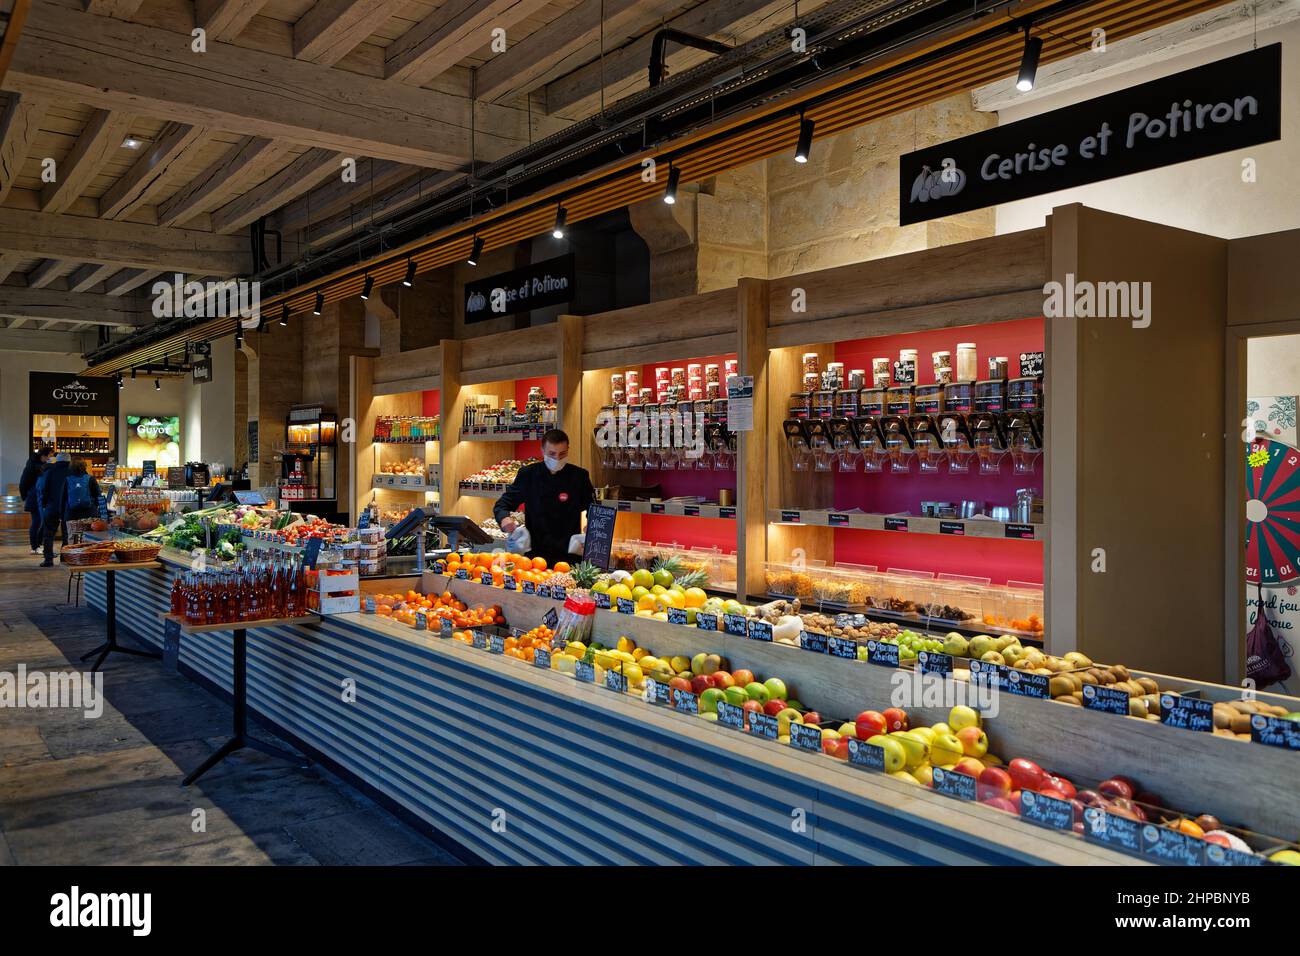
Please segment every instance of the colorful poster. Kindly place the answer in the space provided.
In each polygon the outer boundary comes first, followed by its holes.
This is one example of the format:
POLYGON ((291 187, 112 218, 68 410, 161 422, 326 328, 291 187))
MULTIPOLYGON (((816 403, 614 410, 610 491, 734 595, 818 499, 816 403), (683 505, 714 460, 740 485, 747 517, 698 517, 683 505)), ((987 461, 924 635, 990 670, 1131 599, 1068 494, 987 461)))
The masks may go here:
POLYGON ((176 416, 145 416, 128 414, 126 418, 127 428, 127 467, 140 468, 145 460, 156 461, 158 470, 182 465, 180 443, 180 419, 176 416))

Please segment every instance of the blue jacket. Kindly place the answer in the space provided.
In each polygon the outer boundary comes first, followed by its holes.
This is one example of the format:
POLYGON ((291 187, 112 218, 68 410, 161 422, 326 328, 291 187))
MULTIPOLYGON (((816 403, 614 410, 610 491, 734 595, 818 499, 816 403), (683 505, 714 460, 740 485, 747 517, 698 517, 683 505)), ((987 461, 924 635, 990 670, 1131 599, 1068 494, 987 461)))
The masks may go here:
POLYGON ((40 504, 43 514, 62 514, 64 495, 64 486, 70 471, 70 462, 54 462, 46 473, 44 482, 40 497, 40 504))

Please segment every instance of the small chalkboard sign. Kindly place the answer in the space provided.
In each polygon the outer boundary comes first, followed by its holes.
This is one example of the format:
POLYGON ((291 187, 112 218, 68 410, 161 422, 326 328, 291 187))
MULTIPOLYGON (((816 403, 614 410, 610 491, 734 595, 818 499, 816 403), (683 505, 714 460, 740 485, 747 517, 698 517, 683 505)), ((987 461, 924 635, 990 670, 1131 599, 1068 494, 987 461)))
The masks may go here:
POLYGON ((673 707, 677 710, 693 714, 698 714, 698 697, 689 691, 679 688, 673 688, 672 699, 673 707))
POLYGON ((534 649, 534 654, 532 662, 533 666, 542 669, 550 669, 552 660, 551 655, 551 650, 544 646, 539 646, 534 649))
POLYGON ((884 749, 879 745, 854 738, 849 738, 848 751, 849 763, 855 766, 878 771, 885 771, 884 749))
POLYGON ((750 711, 748 723, 749 732, 758 736, 773 740, 777 739, 779 735, 779 726, 776 717, 757 711, 750 711))
POLYGON ((504 637, 500 634, 494 633, 488 635, 487 642, 487 649, 490 653, 497 654, 504 654, 504 637))
POLYGON ((1107 686, 1086 684, 1082 690, 1082 698, 1083 706, 1088 709, 1124 716, 1128 716, 1130 712, 1129 701, 1129 696, 1125 691, 1117 690, 1107 686))
POLYGON ((688 624, 688 616, 686 610, 682 608, 670 607, 667 611, 667 615, 668 623, 678 625, 684 625, 688 624))
POLYGON ((883 521, 884 530, 891 531, 907 531, 909 524, 907 518, 899 517, 885 517, 883 521))
POLYGON ((1023 790, 1020 799, 1020 816, 1025 820, 1050 829, 1065 830, 1072 830, 1074 819, 1074 808, 1068 801, 1047 796, 1028 790, 1023 790))
POLYGON ((916 384, 916 363, 910 360, 908 361, 894 361, 893 366, 895 384, 902 385, 916 384))
POLYGON ((182 489, 186 487, 185 476, 185 468, 182 466, 173 466, 167 468, 166 480, 169 489, 182 489))
POLYGON ((117 462, 107 462, 104 467, 104 478, 107 480, 113 480, 116 476, 117 462))
POLYGON ((822 737, 820 727, 795 723, 790 723, 790 745, 799 749, 814 753, 822 751, 821 743, 822 737))
POLYGON ((1116 815, 1108 813, 1099 807, 1089 807, 1084 810, 1084 835, 1086 839, 1124 851, 1135 854, 1142 854, 1139 831, 1140 825, 1135 821, 1116 815))
POLYGON ((174 672, 178 670, 178 665, 181 635, 182 631, 181 622, 175 618, 169 617, 165 619, 163 639, 163 655, 162 659, 164 668, 174 672))
POLYGON ((455 578, 459 580, 468 580, 468 569, 462 567, 457 569, 455 573, 455 578))
POLYGON ((1041 351, 1032 351, 1019 353, 1020 377, 1042 377, 1044 370, 1044 363, 1045 353, 1041 351))
POLYGON ((628 689, 628 681, 626 676, 617 669, 610 668, 605 671, 604 684, 605 688, 620 693, 626 693, 628 689))
POLYGON ((899 645, 895 643, 870 639, 867 643, 868 656, 867 661, 873 664, 897 668, 899 664, 899 645))
POLYGON ((141 477, 151 477, 157 474, 157 464, 156 460, 145 460, 142 462, 141 473, 141 477))
POLYGON ((1269 865, 1265 858, 1259 855, 1213 844, 1207 844, 1204 849, 1204 865, 1211 866, 1262 866, 1269 865))
POLYGON ((715 614, 708 612, 698 611, 696 615, 696 627, 701 630, 714 631, 718 631, 718 620, 715 614))
POLYGON ((800 646, 807 651, 819 653, 826 653, 827 649, 827 635, 818 632, 800 631, 800 646))
POLYGON ((1001 686, 1002 676, 1006 669, 1004 665, 999 665, 989 662, 972 660, 969 665, 970 677, 970 682, 975 685, 996 688, 1001 686))
POLYGON ((748 631, 747 635, 749 639, 758 641, 773 642, 773 632, 772 623, 755 618, 752 618, 748 620, 748 631))
POLYGON ((1213 705, 1211 701, 1198 698, 1165 693, 1160 696, 1160 719, 1162 724, 1183 729, 1202 732, 1213 732, 1213 705))
POLYGON ((1203 864, 1203 848, 1206 844, 1201 839, 1193 837, 1171 828, 1148 823, 1141 828, 1143 854, 1163 864, 1187 866, 1199 866, 1203 864))
POLYGON ((440 626, 438 632, 439 637, 443 639, 448 639, 452 638, 454 631, 453 621, 447 617, 443 617, 440 622, 440 626))
POLYGON ((671 693, 673 689, 667 683, 658 681, 647 677, 643 683, 643 700, 648 703, 655 704, 668 704, 671 699, 671 693))
POLYGON ((592 503, 587 510, 587 520, 583 550, 583 560, 594 565, 603 571, 609 569, 617 512, 614 508, 592 503))
POLYGON ((551 607, 547 611, 543 618, 543 622, 549 629, 554 629, 558 621, 558 615, 555 608, 551 607))
POLYGON ((1300 751, 1300 721, 1257 714, 1252 714, 1250 720, 1252 741, 1264 745, 1300 751))
POLYGON ((725 701, 718 701, 716 705, 719 724, 739 730, 744 730, 745 724, 745 713, 742 707, 725 701))
POLYGON ((592 596, 594 603, 597 608, 608 609, 611 607, 610 598, 608 594, 603 592, 593 592, 592 596))
POLYGON ((746 616, 742 614, 738 614, 724 613, 723 618, 725 633, 735 636, 743 637, 747 636, 748 630, 748 622, 746 616))
POLYGON ((827 651, 830 656, 842 659, 857 660, 858 643, 852 639, 835 636, 829 636, 827 640, 827 651))
POLYGON ((539 584, 536 588, 536 595, 548 599, 551 597, 551 589, 549 585, 545 584, 539 584))
POLYGON ((522 593, 526 595, 535 595, 537 590, 536 585, 532 580, 524 580, 522 584, 522 593))
POLYGON ((472 641, 472 646, 480 650, 487 649, 488 643, 487 636, 484 632, 477 630, 471 631, 472 641))
POLYGON ((306 543, 304 551, 304 566, 309 569, 315 569, 321 548, 323 544, 323 539, 318 537, 311 537, 306 543))
POLYGON ((918 664, 920 672, 924 674, 950 675, 953 671, 953 658, 949 655, 943 653, 930 651, 920 651, 918 655, 918 664))
POLYGON ((635 614, 635 600, 628 598, 618 597, 616 600, 618 613, 627 615, 631 615, 635 614))
POLYGON ((512 574, 507 573, 503 575, 503 589, 510 591, 516 591, 516 581, 512 574))
POLYGON ((493 581, 490 571, 482 571, 480 574, 480 579, 479 583, 486 586, 492 586, 493 581))
POLYGON ((1006 678, 1002 686, 1011 693, 1016 695, 1043 699, 1050 699, 1050 692, 1049 675, 1032 673, 1012 668, 1007 671, 1006 678))
POLYGON ((974 801, 977 797, 977 781, 973 775, 952 770, 935 767, 933 771, 933 789, 937 792, 953 798, 969 801, 974 801))
POLYGON ((595 675, 594 664, 588 661, 580 660, 576 662, 574 674, 576 679, 580 681, 591 683, 595 683, 595 675))

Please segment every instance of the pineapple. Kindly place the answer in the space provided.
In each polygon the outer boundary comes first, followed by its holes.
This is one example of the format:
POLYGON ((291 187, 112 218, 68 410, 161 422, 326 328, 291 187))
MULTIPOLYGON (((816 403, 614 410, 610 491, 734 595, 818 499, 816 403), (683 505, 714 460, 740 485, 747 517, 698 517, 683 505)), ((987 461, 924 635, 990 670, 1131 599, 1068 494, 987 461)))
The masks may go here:
POLYGON ((703 570, 698 569, 675 576, 674 584, 685 590, 693 587, 702 588, 707 584, 708 578, 707 572, 703 570))
POLYGON ((672 555, 667 556, 659 555, 654 558, 649 570, 653 573, 664 570, 671 574, 674 578, 683 573, 685 569, 682 562, 679 557, 672 555))
POLYGON ((589 589, 595 584, 602 573, 601 569, 592 563, 584 561, 575 566, 570 573, 575 587, 589 589))

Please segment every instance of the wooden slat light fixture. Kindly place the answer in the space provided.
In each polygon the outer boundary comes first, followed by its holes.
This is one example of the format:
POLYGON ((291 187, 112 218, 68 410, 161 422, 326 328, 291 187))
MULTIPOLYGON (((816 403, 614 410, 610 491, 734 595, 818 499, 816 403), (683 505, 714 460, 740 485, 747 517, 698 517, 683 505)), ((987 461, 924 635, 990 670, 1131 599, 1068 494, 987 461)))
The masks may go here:
MULTIPOLYGON (((801 112, 815 123, 814 141, 961 93, 1017 72, 1023 48, 1023 33, 1012 26, 1030 21, 1044 41, 1040 63, 1049 63, 1089 50, 1093 27, 1103 25, 1110 43, 1230 2, 1226 0, 1104 0, 1051 15, 1041 12, 1053 6, 1054 0, 1028 0, 1009 9, 1004 31, 980 41, 993 25, 988 19, 966 24, 892 51, 856 71, 800 90, 787 98, 706 127, 665 147, 633 155, 572 181, 549 188, 467 222, 438 231, 422 239, 263 302, 264 313, 271 316, 287 304, 294 315, 308 314, 319 291, 327 303, 358 296, 368 273, 379 288, 401 280, 409 257, 420 274, 466 259, 478 234, 488 251, 548 232, 553 224, 556 204, 563 201, 569 225, 661 194, 664 184, 642 182, 641 163, 646 157, 679 168, 684 182, 694 182, 795 148, 801 112)), ((195 339, 210 339, 233 333, 237 318, 218 318, 94 365, 85 374, 107 375, 156 359, 195 339)))

